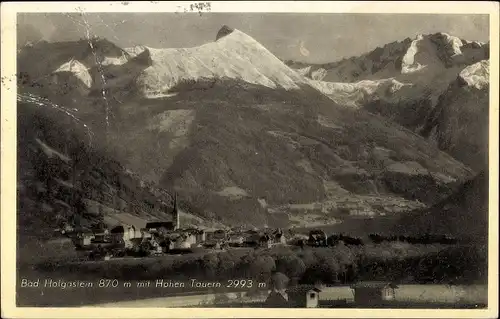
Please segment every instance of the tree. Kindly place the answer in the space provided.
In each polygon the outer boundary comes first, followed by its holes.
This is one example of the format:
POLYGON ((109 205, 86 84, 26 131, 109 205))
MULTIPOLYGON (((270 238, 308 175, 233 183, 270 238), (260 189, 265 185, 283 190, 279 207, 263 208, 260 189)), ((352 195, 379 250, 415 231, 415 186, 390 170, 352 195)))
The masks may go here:
POLYGON ((280 256, 276 261, 276 269, 277 271, 285 274, 290 277, 294 281, 302 276, 306 270, 306 266, 303 260, 294 255, 286 255, 284 256, 280 256))
POLYGON ((312 250, 308 249, 306 250, 304 250, 303 253, 299 254, 299 255, 303 261, 307 269, 311 267, 317 263, 317 257, 312 250))
POLYGON ((249 264, 249 274, 254 278, 260 280, 264 279, 269 277, 271 273, 276 267, 276 265, 274 259, 270 256, 259 256, 249 264))
POLYGON ((219 259, 217 255, 212 254, 208 254, 204 256, 202 257, 204 258, 199 259, 200 264, 200 268, 204 270, 205 274, 210 278, 214 278, 216 274, 216 272, 218 268, 219 263, 219 259))
POLYGON ((290 280, 289 279, 286 275, 280 272, 276 272, 271 276, 270 283, 271 289, 281 290, 286 289, 290 280))
POLYGON ((239 258, 236 256, 230 253, 220 253, 222 254, 218 254, 218 262, 216 271, 219 276, 229 276, 229 278, 234 278, 235 274, 234 273, 236 269, 237 262, 239 258))
POLYGON ((347 280, 347 274, 348 270, 354 271, 356 267, 356 256, 350 248, 346 246, 341 244, 334 249, 333 256, 334 259, 338 268, 338 272, 345 283, 347 280))

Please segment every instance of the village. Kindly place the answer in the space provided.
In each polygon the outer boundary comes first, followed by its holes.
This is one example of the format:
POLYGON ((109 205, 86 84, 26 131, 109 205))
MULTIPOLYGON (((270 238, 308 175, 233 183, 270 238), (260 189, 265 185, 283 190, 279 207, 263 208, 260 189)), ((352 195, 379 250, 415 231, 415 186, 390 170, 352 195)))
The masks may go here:
MULTIPOLYGON (((179 254, 217 250, 235 249, 240 247, 267 248, 277 245, 286 245, 292 243, 286 237, 282 229, 265 228, 261 230, 255 229, 244 229, 240 227, 229 229, 204 229, 195 227, 183 228, 180 222, 177 197, 175 197, 171 220, 165 221, 151 221, 147 222, 130 214, 123 213, 104 217, 104 221, 90 229, 82 230, 70 225, 66 225, 56 230, 67 236, 71 237, 77 251, 85 252, 89 260, 108 260, 112 258, 127 257, 136 257, 159 256, 166 254, 179 254), (115 226, 109 227, 110 224, 115 226)), ((313 232, 310 237, 304 236, 293 238, 295 244, 305 245, 308 239, 326 242, 326 234, 322 240, 317 238, 318 234, 313 232)))

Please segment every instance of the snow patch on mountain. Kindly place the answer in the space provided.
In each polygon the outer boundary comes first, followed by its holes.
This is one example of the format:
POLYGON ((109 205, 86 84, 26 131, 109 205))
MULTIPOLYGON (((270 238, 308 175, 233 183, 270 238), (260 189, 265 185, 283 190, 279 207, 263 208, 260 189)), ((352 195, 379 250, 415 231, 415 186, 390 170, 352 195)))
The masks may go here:
POLYGON ((388 79, 376 80, 365 80, 354 83, 341 83, 310 80, 310 84, 322 93, 328 96, 338 103, 345 105, 356 107, 362 107, 367 101, 376 100, 392 101, 399 98, 398 92, 405 87, 411 87, 413 84, 402 83, 392 78, 388 79))
POLYGON ((113 65, 122 65, 128 62, 130 58, 129 56, 123 55, 119 57, 104 57, 102 61, 100 62, 102 66, 113 65))
POLYGON ((325 69, 321 68, 311 72, 311 78, 314 80, 321 80, 325 78, 327 74, 327 71, 325 69))
POLYGON ((411 44, 406 53, 403 57, 401 69, 401 73, 405 74, 417 72, 427 68, 433 71, 441 69, 443 68, 442 62, 437 55, 433 42, 427 37, 425 38, 420 34, 411 44))
POLYGON ((65 63, 64 63, 55 70, 54 70, 53 74, 65 73, 69 73, 79 80, 89 89, 92 85, 93 81, 89 71, 87 67, 78 60, 71 60, 65 63))
POLYGON ((462 70, 459 74, 458 79, 467 85, 475 88, 480 90, 489 86, 489 60, 484 60, 469 66, 462 70))
POLYGON ((125 48, 124 47, 124 51, 131 57, 134 57, 140 54, 146 50, 147 50, 147 47, 142 45, 136 45, 136 46, 125 48))
POLYGON ((308 67, 294 70, 297 72, 297 73, 303 76, 307 76, 310 72, 311 68, 311 66, 308 67))

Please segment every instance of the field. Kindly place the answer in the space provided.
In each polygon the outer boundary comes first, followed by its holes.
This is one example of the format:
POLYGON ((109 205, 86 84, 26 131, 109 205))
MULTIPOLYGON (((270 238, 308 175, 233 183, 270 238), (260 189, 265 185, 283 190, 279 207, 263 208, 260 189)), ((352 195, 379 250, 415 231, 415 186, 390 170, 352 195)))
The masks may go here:
MULTIPOLYGON (((401 285, 396 291, 396 301, 403 302, 409 301, 410 302, 448 303, 487 303, 487 285, 461 285, 457 286, 445 285, 401 285)), ((353 301, 353 291, 348 287, 330 287, 324 289, 320 295, 320 299, 327 300, 345 299, 353 301)))

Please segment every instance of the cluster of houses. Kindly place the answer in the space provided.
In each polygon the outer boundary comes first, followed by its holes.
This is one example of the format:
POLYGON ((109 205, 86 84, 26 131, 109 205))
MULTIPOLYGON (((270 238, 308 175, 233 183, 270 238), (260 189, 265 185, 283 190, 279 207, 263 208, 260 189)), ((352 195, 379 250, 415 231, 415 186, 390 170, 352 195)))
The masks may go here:
MULTIPOLYGON (((113 255, 122 255, 128 253, 138 253, 142 255, 156 255, 165 253, 190 252, 197 248, 209 248, 222 249, 232 247, 258 247, 269 248, 277 244, 286 244, 286 237, 282 229, 244 230, 239 228, 227 230, 223 229, 214 230, 195 228, 180 228, 179 211, 176 198, 171 221, 156 221, 146 222, 142 219, 127 213, 123 213, 105 216, 103 222, 88 231, 74 231, 73 241, 78 249, 103 252, 114 251, 113 255), (106 225, 114 225, 109 227, 106 225)), ((69 233, 71 229, 64 229, 69 233)))
POLYGON ((143 253, 147 255, 169 253, 190 252, 197 248, 226 249, 233 247, 243 247, 270 248, 276 245, 282 245, 313 246, 317 247, 333 245, 332 240, 336 242, 340 240, 346 241, 346 239, 327 235, 324 231, 316 229, 309 231, 309 235, 296 235, 292 238, 288 238, 282 229, 267 228, 258 230, 254 229, 245 230, 240 228, 226 229, 220 229, 180 228, 178 208, 175 204, 172 221, 157 221, 145 222, 144 220, 130 214, 124 213, 107 216, 101 226, 89 231, 75 232, 74 241, 76 247, 85 250, 105 250, 109 248, 130 252, 143 253), (105 226, 110 224, 115 226, 109 228, 105 226))
POLYGON ((195 228, 187 228, 183 229, 176 226, 172 226, 170 222, 148 222, 144 228, 138 229, 134 226, 120 225, 110 229, 106 229, 100 232, 78 233, 76 246, 85 249, 103 249, 107 247, 118 247, 126 250, 138 252, 142 251, 147 252, 148 255, 153 254, 172 253, 184 251, 189 252, 196 248, 206 248, 223 249, 231 247, 256 247, 269 248, 277 244, 286 244, 286 238, 281 230, 235 232, 224 230, 207 230, 195 228))

